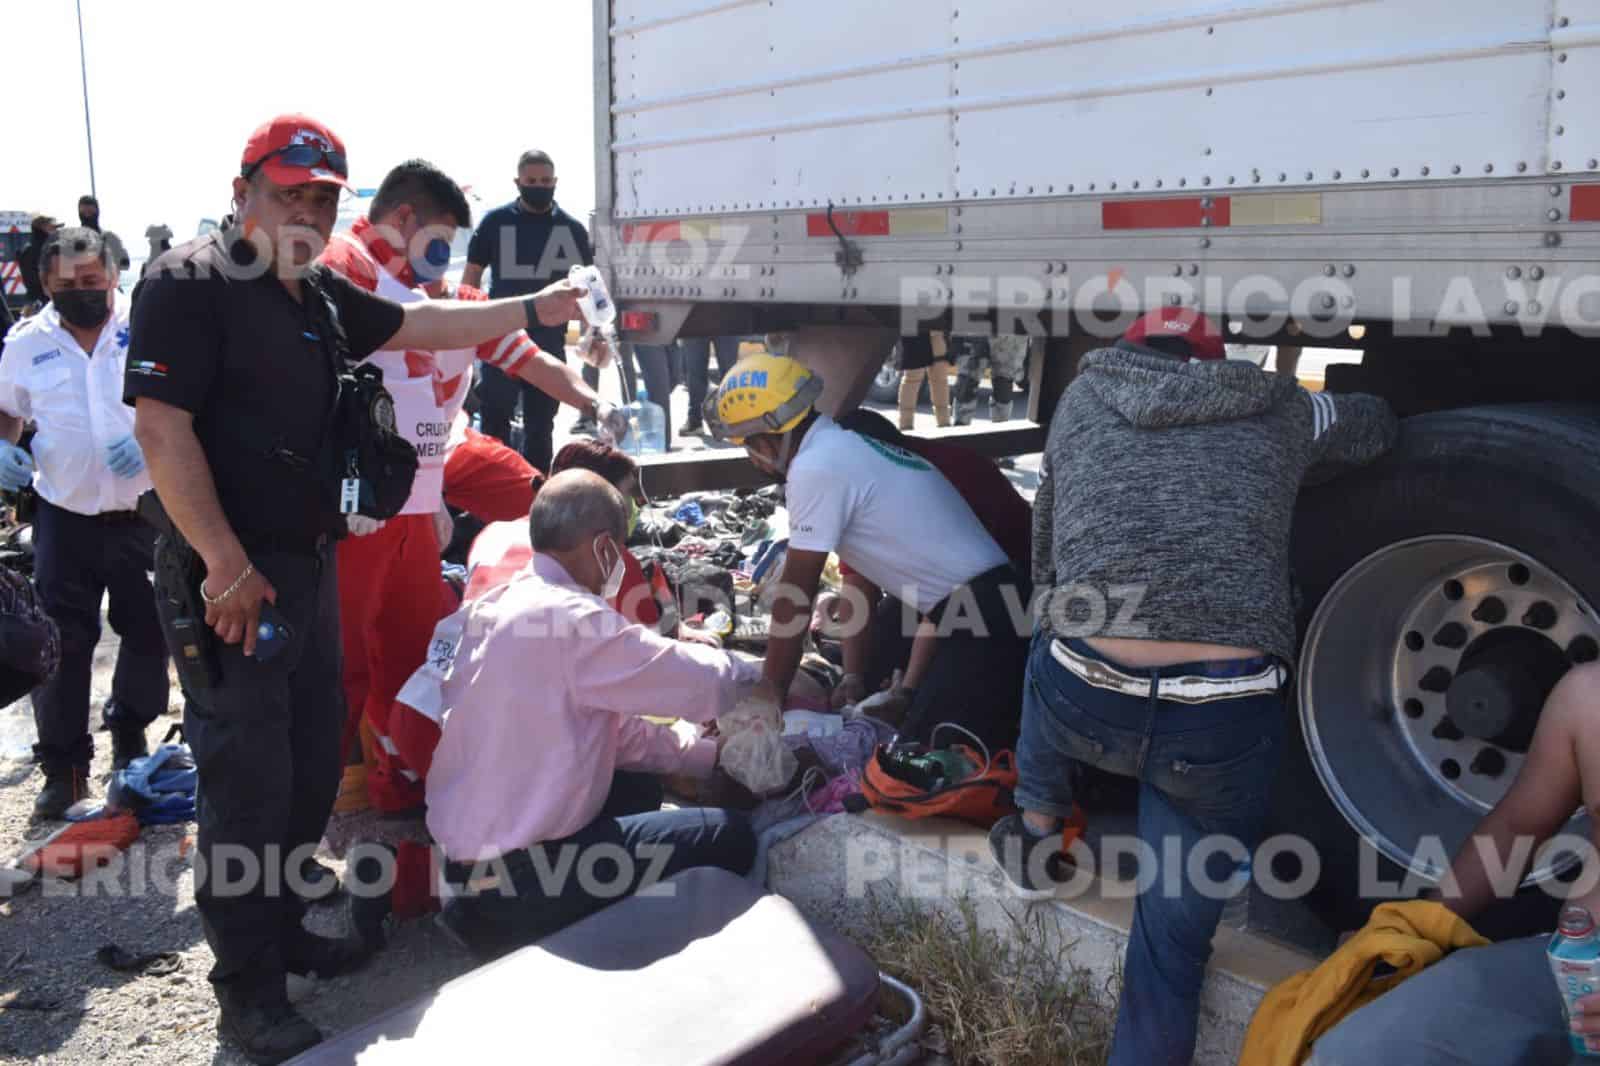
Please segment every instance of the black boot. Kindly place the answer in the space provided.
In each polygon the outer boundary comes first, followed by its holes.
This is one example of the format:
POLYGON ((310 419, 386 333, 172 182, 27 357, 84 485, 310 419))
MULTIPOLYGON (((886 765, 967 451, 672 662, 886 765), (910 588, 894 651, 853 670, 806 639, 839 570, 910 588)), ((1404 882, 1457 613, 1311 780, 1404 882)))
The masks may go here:
POLYGON ((283 945, 282 953, 285 970, 305 977, 313 973, 325 980, 360 969, 369 961, 373 953, 358 937, 333 938, 320 936, 302 928, 290 934, 283 945))
POLYGON ((110 727, 113 745, 112 768, 113 772, 125 769, 133 759, 149 755, 149 750, 145 727, 141 725, 117 724, 110 727))
POLYGON ((284 1062, 322 1042, 322 1033, 286 1002, 261 1005, 223 1004, 218 1028, 220 1036, 234 1044, 251 1062, 268 1066, 284 1062))
POLYGON ((88 797, 88 767, 68 764, 45 768, 45 784, 36 800, 33 813, 34 820, 61 820, 69 807, 88 797))

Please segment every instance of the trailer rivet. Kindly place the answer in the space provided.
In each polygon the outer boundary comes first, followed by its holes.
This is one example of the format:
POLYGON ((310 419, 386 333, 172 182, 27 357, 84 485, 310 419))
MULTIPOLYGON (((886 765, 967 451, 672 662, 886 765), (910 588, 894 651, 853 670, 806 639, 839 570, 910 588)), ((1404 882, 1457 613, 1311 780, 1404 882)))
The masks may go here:
POLYGON ((1544 243, 1546 247, 1555 247, 1559 246, 1561 242, 1561 238, 1558 233, 1551 232, 1544 234, 1544 243))
POLYGON ((1075 185, 1069 183, 1066 190, 1070 193, 1075 191, 1075 185))
POLYGON ((1353 308, 1354 304, 1354 298, 1348 295, 1346 295, 1341 298, 1341 306, 1347 309, 1353 308))
POLYGON ((1047 187, 1047 193, 1054 193, 1055 186, 1052 184, 1047 187))
POLYGON ((1305 175, 1305 180, 1309 182, 1310 181, 1314 180, 1314 173, 1308 170, 1305 175))
POLYGON ((1565 63, 1568 57, 1567 53, 1559 53, 1557 56, 1557 63, 1565 63))
POLYGON ((1506 277, 1511 280, 1516 280, 1520 278, 1522 273, 1521 269, 1516 266, 1511 266, 1506 271, 1506 277))
POLYGON ((1365 179, 1370 177, 1370 169, 1366 168, 1363 168, 1360 173, 1360 176, 1365 179))
POLYGON ((1342 172, 1340 170, 1336 169, 1332 171, 1331 176, 1333 180, 1340 180, 1342 176, 1342 172))
POLYGON ((1212 244, 1210 237, 1202 237, 1199 242, 1201 249, 1209 248, 1212 244))
POLYGON ((1535 281, 1542 280, 1545 275, 1545 272, 1542 267, 1534 266, 1529 271, 1529 277, 1535 281))
POLYGON ((1047 263, 1045 266, 1045 273, 1048 275, 1053 274, 1054 270, 1054 263, 1047 263))
POLYGON ((1205 96, 1212 96, 1214 92, 1213 88, 1208 87, 1205 91, 1205 96))
POLYGON ((1547 212, 1547 216, 1550 221, 1559 221, 1561 217, 1561 213, 1559 209, 1551 209, 1547 212))
POLYGON ((1513 315, 1518 312, 1519 305, 1515 302, 1507 302, 1504 309, 1506 314, 1513 315))
POLYGON ((1208 186, 1211 184, 1211 179, 1209 175, 1207 175, 1202 177, 1202 184, 1208 186))
POLYGON ((1287 181, 1287 174, 1284 172, 1280 172, 1278 180, 1281 182, 1287 181))
POLYGON ((1559 136, 1564 135, 1565 131, 1564 126, 1557 125, 1554 130, 1555 134, 1559 136))
POLYGON ((1190 264, 1188 268, 1188 273, 1190 277, 1196 276, 1199 272, 1198 264, 1190 264))
POLYGON ((1186 187, 1187 183, 1187 177, 1180 177, 1179 182, 1179 187, 1186 187))
POLYGON ((1555 96, 1556 100, 1564 100, 1566 96, 1566 91, 1563 89, 1556 91, 1555 96))
POLYGON ((1600 166, 1600 160, 1591 158, 1587 161, 1586 166, 1587 169, 1593 170, 1600 166))
POLYGON ((1034 186, 1027 186, 1027 190, 1030 195, 1034 193, 1034 186))
POLYGON ((1356 267, 1352 264, 1346 264, 1343 270, 1344 277, 1348 278, 1353 277, 1356 273, 1356 267))
POLYGON ((1180 277, 1183 272, 1183 268, 1181 264, 1174 264, 1172 271, 1173 276, 1180 277))
POLYGON ((1484 173, 1488 174, 1493 172, 1494 168, 1493 164, 1489 163, 1484 165, 1484 173))
POLYGON ((1425 165, 1419 169, 1422 176, 1427 176, 1431 173, 1430 167, 1425 165))
POLYGON ((1154 186, 1159 189, 1163 187, 1164 183, 1163 179, 1155 179, 1154 186))
POLYGON ((1516 168, 1519 173, 1524 173, 1527 169, 1527 165, 1525 162, 1519 161, 1516 168))
POLYGON ((1569 17, 1563 16, 1558 19, 1557 26, 1561 28, 1565 28, 1569 25, 1570 21, 1569 17))
POLYGON ((1462 171, 1462 166, 1458 164, 1452 166, 1451 170, 1452 174, 1459 175, 1462 171))
POLYGON ((1335 306, 1335 298, 1330 294, 1325 294, 1320 298, 1320 303, 1323 309, 1332 310, 1335 306))
POLYGON ((1557 160, 1550 163, 1550 169, 1553 171, 1560 171, 1563 165, 1561 161, 1557 160))
POLYGON ((1252 183, 1259 183, 1261 179, 1259 172, 1252 174, 1252 183))
POLYGON ((1332 264, 1326 264, 1323 269, 1324 276, 1329 277, 1334 277, 1336 273, 1336 267, 1332 264))
POLYGON ((1400 173, 1400 169, 1397 167, 1392 167, 1390 171, 1390 175, 1393 179, 1399 177, 1400 173))
POLYGON ((1140 188, 1140 181, 1136 179, 1131 184, 1131 188, 1136 190, 1140 188))
POLYGON ((1540 303, 1536 301, 1530 301, 1527 306, 1527 313, 1530 315, 1536 315, 1540 314, 1542 307, 1540 303))
POLYGON ((1119 184, 1114 181, 1109 184, 1109 190, 1115 191, 1119 184))
POLYGON ((1064 275, 1068 273, 1068 264, 1064 261, 1058 263, 1058 273, 1064 275))

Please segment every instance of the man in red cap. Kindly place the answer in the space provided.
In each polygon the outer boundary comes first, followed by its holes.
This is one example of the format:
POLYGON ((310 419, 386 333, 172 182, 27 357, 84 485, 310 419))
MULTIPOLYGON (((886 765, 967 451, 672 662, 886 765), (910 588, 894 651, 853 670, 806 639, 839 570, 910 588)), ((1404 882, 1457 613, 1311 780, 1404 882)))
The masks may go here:
POLYGON ((1138 831, 1147 855, 1175 857, 1177 869, 1140 870, 1141 885, 1124 966, 1122 1001, 1109 1062, 1116 1066, 1188 1063, 1193 1055, 1200 986, 1225 897, 1248 877, 1250 855, 1263 830, 1267 790, 1284 740, 1284 691, 1295 655, 1296 633, 1287 562, 1291 519, 1299 486, 1380 457, 1397 437, 1396 417, 1379 397, 1309 393, 1292 376, 1267 373, 1247 362, 1227 360, 1220 330, 1198 311, 1171 308, 1147 313, 1116 345, 1086 354, 1052 421, 1034 511, 1033 585, 1043 591, 1024 689, 1015 799, 1023 813, 1001 820, 990 833, 991 851, 1020 895, 1049 897, 1056 887, 1049 868, 1075 812, 1072 778, 1077 763, 1140 781, 1138 831))
MULTIPOLYGON (((254 1062, 280 1062, 319 1042, 320 1034, 287 1003, 285 972, 333 975, 364 961, 354 944, 315 936, 301 926, 300 871, 322 834, 340 780, 343 704, 335 540, 345 533, 349 503, 371 506, 335 442, 351 434, 338 398, 338 368, 381 350, 466 349, 541 322, 564 322, 577 315, 577 291, 563 283, 519 299, 479 302, 425 301, 402 306, 362 289, 315 262, 330 235, 349 169, 343 143, 326 126, 302 114, 277 116, 250 135, 232 186, 236 214, 223 230, 172 249, 149 268, 135 308, 124 391, 167 526, 156 546, 157 597, 188 699, 184 726, 200 772, 196 900, 216 963, 210 976, 222 1007, 220 1030, 254 1062)), ((359 415, 367 425, 384 423, 382 404, 359 415)))

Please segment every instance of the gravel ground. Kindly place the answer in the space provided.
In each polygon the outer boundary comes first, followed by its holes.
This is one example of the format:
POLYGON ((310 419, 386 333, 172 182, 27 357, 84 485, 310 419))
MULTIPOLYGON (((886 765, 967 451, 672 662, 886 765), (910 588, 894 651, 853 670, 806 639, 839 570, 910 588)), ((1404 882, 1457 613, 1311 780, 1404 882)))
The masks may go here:
MULTIPOLYGON (((194 904, 190 850, 193 825, 147 828, 134 848, 119 861, 83 883, 45 881, 0 904, 0 1063, 145 1064, 152 1066, 244 1066, 249 1061, 218 1041, 216 1004, 206 976, 213 962, 194 904), (118 973, 96 961, 97 950, 112 943, 134 954, 176 952, 180 969, 164 977, 118 973)), ((430 919, 392 927, 388 945, 361 973, 322 983, 290 977, 290 997, 326 1035, 352 1028, 467 971, 471 958, 441 933, 430 919)), ((43 780, 28 756, 34 732, 27 699, 0 710, 0 859, 9 859, 58 825, 30 826, 31 808, 43 780)), ((95 659, 92 723, 108 695, 118 641, 107 625, 95 659)), ((348 928, 343 896, 312 908, 307 924, 319 933, 338 933, 348 928)), ((103 797, 110 759, 110 737, 99 732, 91 782, 92 794, 103 797)), ((148 730, 152 746, 181 718, 181 702, 174 682, 172 708, 148 730)), ((1037 456, 1023 458, 1010 474, 1027 496, 1036 484, 1037 456)), ((678 425, 686 411, 680 389, 672 395, 678 425)), ((936 1064, 943 1049, 937 1035, 925 1043, 936 1064)), ((563 411, 557 446, 568 437, 570 414, 563 411)), ((687 438, 683 450, 704 449, 704 440, 687 438)), ((917 423, 932 426, 931 414, 923 410, 917 423)), ((342 872, 342 863, 323 855, 328 866, 342 872)), ((840 1061, 846 1061, 863 1047, 860 1041, 840 1061)), ((877 1031, 893 1028, 881 1019, 877 1031)))
MULTIPOLYGON (((213 962, 194 904, 191 859, 193 825, 147 828, 124 860, 81 882, 42 881, 0 906, 0 1063, 119 1064, 244 1066, 248 1061, 217 1041, 215 1001, 206 976, 213 962), (117 973, 95 959, 98 948, 113 943, 133 954, 177 952, 179 971, 162 977, 117 973)), ((360 974, 321 983, 290 977, 289 993, 306 1015, 326 1033, 349 1029, 470 969, 470 958, 427 920, 396 928, 386 949, 360 974)), ((0 855, 11 856, 42 833, 29 823, 33 801, 43 780, 26 756, 33 735, 30 704, 25 699, 0 711, 0 855)), ((345 899, 341 896, 313 907, 307 925, 320 932, 333 933, 346 929, 345 899)), ((107 698, 117 639, 108 629, 96 656, 94 708, 107 698)), ((109 737, 97 733, 91 791, 102 796, 110 758, 109 737)), ((177 705, 148 730, 153 745, 178 718, 177 705)))

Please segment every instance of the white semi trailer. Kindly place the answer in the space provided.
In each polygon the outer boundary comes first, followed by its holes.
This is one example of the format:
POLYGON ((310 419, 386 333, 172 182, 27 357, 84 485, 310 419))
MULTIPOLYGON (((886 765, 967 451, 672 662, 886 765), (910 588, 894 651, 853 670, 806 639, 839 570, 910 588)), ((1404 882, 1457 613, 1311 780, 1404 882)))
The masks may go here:
MULTIPOLYGON (((1400 448, 1376 467, 1304 494, 1297 517, 1293 566, 1304 636, 1295 700, 1303 745, 1289 754, 1275 804, 1283 828, 1311 835, 1325 865, 1313 902, 1340 919, 1359 905, 1358 837, 1397 866, 1427 878, 1516 776, 1544 696, 1568 666, 1600 657, 1600 374, 1600 10, 1571 0, 1130 0, 1114 5, 1034 0, 600 0, 595 3, 599 225, 602 251, 631 339, 783 331, 827 379, 829 409, 858 404, 896 335, 933 329, 1026 331, 1034 335, 1030 426, 971 438, 994 452, 1034 449, 1078 358, 1152 305, 1192 305, 1224 322, 1232 340, 1358 348, 1360 362, 1329 368, 1327 388, 1382 393, 1408 418, 1400 448)), ((681 486, 736 480, 738 463, 715 458, 663 465, 660 479, 681 486)), ((1564 864, 1551 852, 1534 874, 1547 879, 1564 864)))

